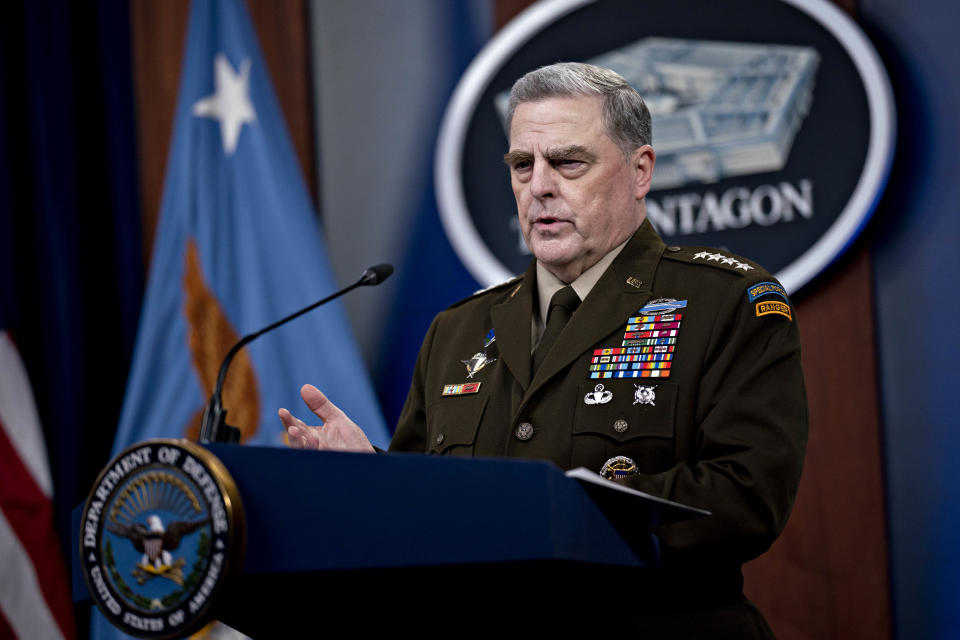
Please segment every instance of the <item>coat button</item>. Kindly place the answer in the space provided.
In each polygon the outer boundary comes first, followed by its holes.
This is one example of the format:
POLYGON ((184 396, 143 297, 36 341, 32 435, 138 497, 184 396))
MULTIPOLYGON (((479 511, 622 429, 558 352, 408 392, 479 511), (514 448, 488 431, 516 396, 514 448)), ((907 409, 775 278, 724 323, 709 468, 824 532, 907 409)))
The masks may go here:
POLYGON ((445 433, 441 432, 436 435, 435 441, 437 445, 441 445, 443 442, 445 438, 445 433))
POLYGON ((678 246, 669 246, 665 249, 670 252, 678 252, 682 250, 682 248, 678 246))
POLYGON ((613 425, 614 430, 618 433, 624 433, 628 428, 628 424, 626 420, 620 418, 615 421, 613 425))
POLYGON ((518 425, 516 429, 515 434, 516 438, 522 441, 526 441, 530 439, 533 435, 534 431, 532 424, 528 422, 523 422, 518 425))

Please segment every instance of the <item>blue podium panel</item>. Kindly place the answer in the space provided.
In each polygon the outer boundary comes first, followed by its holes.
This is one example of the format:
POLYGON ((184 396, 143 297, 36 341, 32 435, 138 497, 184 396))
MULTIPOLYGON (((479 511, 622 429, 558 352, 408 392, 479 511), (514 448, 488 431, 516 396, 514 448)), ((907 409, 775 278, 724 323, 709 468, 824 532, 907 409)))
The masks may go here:
MULTIPOLYGON (((549 463, 477 458, 447 458, 397 454, 372 455, 223 445, 207 446, 227 466, 241 493, 247 522, 247 550, 243 573, 276 573, 538 561, 560 561, 640 567, 656 559, 642 559, 603 514, 580 485, 549 463)), ((632 546, 647 550, 650 534, 640 526, 632 546)))
MULTIPOLYGON (((660 565, 652 527, 708 514, 682 505, 593 482, 592 474, 578 482, 547 462, 393 454, 359 454, 211 444, 205 447, 229 470, 242 504, 245 551, 218 594, 211 614, 253 637, 311 637, 318 632, 318 616, 328 623, 362 623, 365 632, 423 631, 459 628, 468 609, 472 630, 570 634, 572 628, 592 633, 605 618, 598 613, 614 610, 623 621, 641 609, 657 610, 662 573, 649 569, 660 565), (371 593, 382 595, 370 616, 370 600, 358 596, 371 593)), ((74 559, 74 601, 89 599, 75 548, 74 559)), ((74 537, 78 539, 82 505, 74 511, 74 537)))

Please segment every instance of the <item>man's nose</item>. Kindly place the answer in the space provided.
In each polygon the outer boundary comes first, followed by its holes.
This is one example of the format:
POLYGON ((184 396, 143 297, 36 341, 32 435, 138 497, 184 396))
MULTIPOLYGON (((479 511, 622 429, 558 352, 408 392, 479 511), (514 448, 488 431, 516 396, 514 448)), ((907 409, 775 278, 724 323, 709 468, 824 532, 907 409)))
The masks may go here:
POLYGON ((547 162, 540 161, 534 164, 530 185, 531 195, 538 199, 554 197, 556 189, 556 177, 553 167, 547 162))

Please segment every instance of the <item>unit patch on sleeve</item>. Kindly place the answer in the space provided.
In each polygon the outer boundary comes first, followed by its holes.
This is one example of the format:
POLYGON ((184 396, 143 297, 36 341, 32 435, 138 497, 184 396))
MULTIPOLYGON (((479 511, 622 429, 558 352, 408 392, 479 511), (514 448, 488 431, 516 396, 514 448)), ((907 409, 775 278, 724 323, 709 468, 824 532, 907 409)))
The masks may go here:
POLYGON ((749 302, 753 302, 759 297, 767 295, 775 295, 780 297, 785 301, 789 302, 786 291, 782 286, 775 282, 762 282, 747 288, 749 302))
POLYGON ((789 304, 777 301, 756 302, 756 316, 758 317, 771 314, 778 314, 784 316, 792 321, 791 309, 789 304))
POLYGON ((588 370, 588 379, 627 378, 669 378, 677 339, 683 314, 674 312, 687 306, 687 301, 662 298, 650 302, 628 319, 620 347, 595 349, 588 370))

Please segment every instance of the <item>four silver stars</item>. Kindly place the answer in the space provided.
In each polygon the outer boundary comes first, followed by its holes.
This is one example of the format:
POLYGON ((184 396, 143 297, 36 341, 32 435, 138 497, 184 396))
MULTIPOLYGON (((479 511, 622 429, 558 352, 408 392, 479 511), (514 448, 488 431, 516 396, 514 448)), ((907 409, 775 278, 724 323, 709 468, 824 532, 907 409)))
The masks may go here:
POLYGON ((716 261, 726 265, 735 265, 735 268, 747 271, 755 268, 748 264, 737 260, 735 258, 718 253, 714 253, 706 251, 697 252, 693 257, 695 259, 706 259, 710 261, 716 261))

